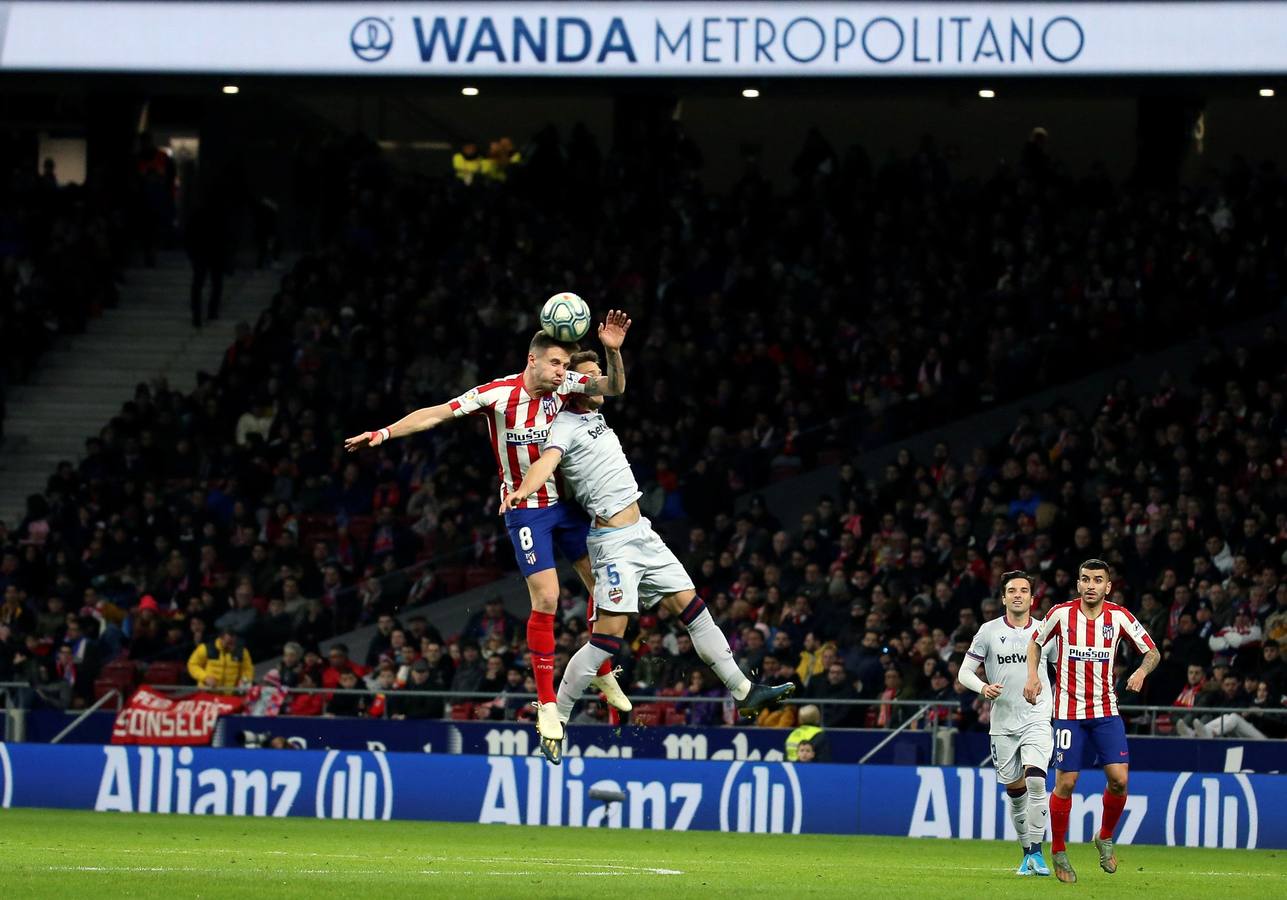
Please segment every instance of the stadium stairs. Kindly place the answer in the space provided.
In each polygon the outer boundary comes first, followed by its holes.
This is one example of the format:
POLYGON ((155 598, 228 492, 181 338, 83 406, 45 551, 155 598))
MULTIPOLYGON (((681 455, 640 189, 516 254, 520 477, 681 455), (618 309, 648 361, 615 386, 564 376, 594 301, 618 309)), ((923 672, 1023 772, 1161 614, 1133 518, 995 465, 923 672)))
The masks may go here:
MULTIPOLYGON (((893 461, 900 449, 906 447, 919 459, 928 459, 936 442, 945 440, 956 452, 976 445, 982 440, 993 442, 1011 432, 1022 410, 1043 410, 1058 401, 1069 403, 1088 416, 1118 378, 1131 377, 1139 391, 1151 391, 1162 372, 1169 371, 1182 383, 1187 382, 1201 360, 1203 350, 1214 337, 1229 347, 1256 339, 1265 325, 1276 321, 1281 329, 1287 326, 1287 310, 1283 310, 1126 362, 1074 381, 889 444, 860 455, 854 463, 867 478, 879 480, 886 464, 893 461)), ((400 612, 400 616, 423 615, 447 638, 458 633, 489 597, 501 596, 508 611, 526 621, 530 606, 526 586, 517 574, 508 574, 498 582, 400 612)), ((756 493, 764 498, 769 508, 789 529, 805 513, 815 509, 819 496, 835 493, 839 483, 839 465, 830 465, 774 483, 736 499, 737 509, 744 509, 756 493)), ((353 659, 364 659, 375 627, 366 627, 323 642, 323 651, 333 643, 345 642, 353 659)), ((561 581, 580 584, 571 567, 565 563, 559 569, 561 581)), ((260 675, 277 662, 271 659, 256 668, 260 675)), ((1069 354, 1070 365, 1076 365, 1075 356, 1069 354)))
POLYGON ((128 269, 119 305, 90 322, 85 333, 64 338, 43 355, 27 383, 9 388, 5 441, 0 447, 0 519, 14 526, 23 519, 27 496, 41 491, 61 460, 80 462, 86 440, 119 414, 122 404, 132 399, 137 384, 162 379, 185 393, 195 388, 198 370, 215 371, 233 338, 236 321, 252 322, 269 303, 280 282, 281 270, 240 269, 225 279, 221 318, 199 330, 191 327, 189 305, 190 267, 182 253, 161 254, 154 269, 128 269))

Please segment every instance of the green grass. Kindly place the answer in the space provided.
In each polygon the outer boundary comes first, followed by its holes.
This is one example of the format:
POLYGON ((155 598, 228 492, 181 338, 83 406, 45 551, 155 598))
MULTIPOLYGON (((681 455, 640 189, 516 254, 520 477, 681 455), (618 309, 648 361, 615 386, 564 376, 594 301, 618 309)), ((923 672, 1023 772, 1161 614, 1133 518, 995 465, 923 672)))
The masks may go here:
POLYGON ((0 810, 0 897, 144 897, 185 898, 443 897, 539 898, 603 896, 612 897, 822 896, 1028 898, 1035 892, 1066 891, 1085 897, 1135 896, 1148 891, 1158 898, 1228 895, 1239 897, 1287 897, 1287 851, 1239 851, 1123 846, 1117 875, 1101 873, 1092 846, 1074 845, 1069 854, 1082 879, 1076 886, 1061 886, 1052 878, 1015 878, 1018 850, 1010 843, 826 836, 768 836, 398 822, 345 822, 305 819, 218 818, 28 810, 0 810))

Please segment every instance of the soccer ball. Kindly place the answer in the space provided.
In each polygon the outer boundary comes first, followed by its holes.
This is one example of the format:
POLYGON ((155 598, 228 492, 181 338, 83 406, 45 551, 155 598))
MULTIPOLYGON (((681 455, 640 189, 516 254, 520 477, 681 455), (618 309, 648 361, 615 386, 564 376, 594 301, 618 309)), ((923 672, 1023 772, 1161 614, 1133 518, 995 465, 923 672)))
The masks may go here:
POLYGON ((545 333, 556 340, 569 343, 578 341, 586 335, 590 329, 591 317, 590 309, 583 299, 574 293, 562 292, 550 297, 543 306, 540 316, 540 324, 545 333))

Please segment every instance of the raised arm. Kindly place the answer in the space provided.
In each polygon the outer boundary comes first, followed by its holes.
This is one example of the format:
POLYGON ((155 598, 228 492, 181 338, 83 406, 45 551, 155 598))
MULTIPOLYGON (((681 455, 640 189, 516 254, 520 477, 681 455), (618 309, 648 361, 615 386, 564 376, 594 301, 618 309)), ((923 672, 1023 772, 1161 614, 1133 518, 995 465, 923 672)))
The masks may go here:
POLYGON ((390 439, 405 436, 430 429, 455 417, 451 404, 445 403, 434 406, 418 409, 388 426, 375 431, 365 432, 346 439, 345 447, 350 453, 369 443, 373 448, 390 439))
POLYGON ((610 310, 604 322, 599 327, 598 334, 605 351, 605 374, 591 379, 586 383, 585 392, 590 395, 617 396, 624 394, 626 383, 626 377, 621 347, 632 322, 624 311, 610 310))
POLYGON ((501 515, 518 506, 547 482, 561 461, 564 452, 557 448, 546 449, 536 462, 532 463, 518 489, 508 494, 502 499, 499 511, 501 515))

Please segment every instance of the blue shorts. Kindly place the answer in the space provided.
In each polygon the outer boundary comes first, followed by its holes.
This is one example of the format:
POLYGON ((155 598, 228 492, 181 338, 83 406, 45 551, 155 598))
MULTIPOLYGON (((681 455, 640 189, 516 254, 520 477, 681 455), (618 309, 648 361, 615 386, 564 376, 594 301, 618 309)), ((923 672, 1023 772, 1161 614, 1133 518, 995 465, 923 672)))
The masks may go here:
POLYGON ((548 507, 535 509, 522 508, 509 511, 504 518, 510 535, 519 569, 524 577, 555 567, 555 546, 570 561, 574 562, 588 556, 586 541, 590 526, 588 516, 575 504, 561 502, 548 507))
POLYGON ((1130 758, 1123 719, 1119 715, 1083 720, 1054 720, 1055 769, 1061 771, 1078 772, 1084 767, 1100 767, 1112 764, 1129 764, 1130 758))

